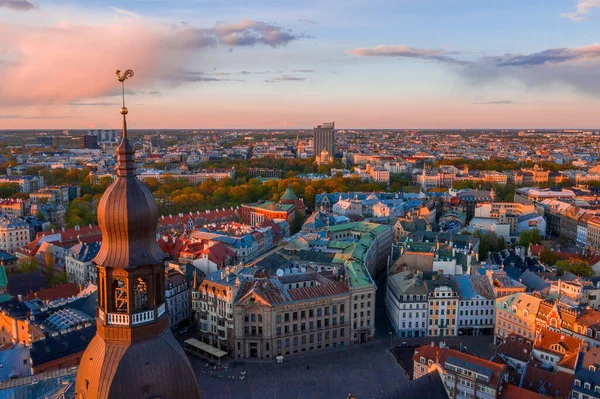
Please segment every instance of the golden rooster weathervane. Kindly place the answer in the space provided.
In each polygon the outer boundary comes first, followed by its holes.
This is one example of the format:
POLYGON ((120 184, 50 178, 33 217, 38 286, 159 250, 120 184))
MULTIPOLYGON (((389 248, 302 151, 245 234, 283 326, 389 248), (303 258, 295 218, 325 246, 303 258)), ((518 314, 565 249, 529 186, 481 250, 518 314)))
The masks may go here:
POLYGON ((129 112, 125 106, 124 87, 124 81, 134 76, 133 70, 127 69, 122 76, 120 74, 121 70, 116 70, 115 74, 116 74, 118 81, 121 82, 122 90, 122 106, 120 112, 123 116, 123 138, 125 139, 127 136, 127 131, 125 115, 129 112))
POLYGON ((126 115, 127 111, 127 110, 125 106, 124 93, 124 81, 134 76, 134 74, 133 70, 129 69, 127 69, 124 73, 123 75, 120 75, 121 70, 116 70, 115 74, 116 74, 118 81, 121 82, 122 88, 122 106, 121 113, 126 115))

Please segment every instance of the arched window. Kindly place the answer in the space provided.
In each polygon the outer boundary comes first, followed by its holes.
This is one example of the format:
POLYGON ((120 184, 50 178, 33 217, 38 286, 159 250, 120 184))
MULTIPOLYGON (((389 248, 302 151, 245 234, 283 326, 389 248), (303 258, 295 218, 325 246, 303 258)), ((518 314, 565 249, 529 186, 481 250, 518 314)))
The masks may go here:
POLYGON ((146 280, 141 278, 137 278, 135 283, 134 290, 134 309, 136 312, 146 310, 148 307, 148 285, 146 280))
POLYGON ((113 283, 114 305, 114 310, 117 312, 127 312, 127 305, 128 301, 127 292, 127 284, 125 280, 121 278, 117 278, 113 283))

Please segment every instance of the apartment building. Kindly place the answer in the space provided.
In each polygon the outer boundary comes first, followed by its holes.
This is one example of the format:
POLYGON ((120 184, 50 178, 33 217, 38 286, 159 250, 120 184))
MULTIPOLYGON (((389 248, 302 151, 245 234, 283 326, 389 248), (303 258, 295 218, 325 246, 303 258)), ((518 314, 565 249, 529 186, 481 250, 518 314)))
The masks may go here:
POLYGON ((212 346, 231 353, 233 349, 233 335, 234 325, 233 308, 234 302, 244 278, 237 274, 237 269, 233 267, 227 267, 207 275, 199 284, 196 271, 194 274, 194 280, 192 288, 192 307, 195 319, 198 325, 198 339, 203 342, 212 346))
POLYGON ((427 290, 428 298, 429 319, 428 324, 428 336, 456 336, 458 331, 458 325, 457 321, 458 313, 458 304, 460 297, 459 287, 455 280, 442 274, 433 276, 433 280, 427 280, 424 282, 427 290))
POLYGON ((496 302, 495 339, 495 343, 504 342, 510 334, 515 334, 531 340, 534 339, 537 328, 536 322, 538 310, 540 306, 541 299, 525 293, 514 294, 498 298, 496 302))
POLYGON ((191 299, 189 282, 183 272, 177 268, 173 268, 169 267, 166 272, 165 291, 165 298, 168 306, 167 307, 169 315, 170 325, 172 329, 176 329, 188 323, 191 317, 191 299))
POLYGON ((492 333, 494 329, 495 317, 495 297, 493 289, 489 281, 486 276, 476 275, 464 275, 460 276, 456 276, 455 280, 458 285, 460 292, 460 300, 458 306, 458 331, 463 335, 479 335, 492 333))
POLYGON ((30 240, 29 225, 22 219, 6 214, 0 214, 0 250, 10 254, 14 254, 16 250, 28 244, 30 240))
POLYGON ((73 282, 80 285, 83 285, 89 282, 95 285, 97 284, 97 276, 96 267, 92 261, 100 249, 100 243, 95 242, 90 244, 82 243, 77 244, 69 249, 65 256, 65 268, 69 282, 73 282))
POLYGON ((389 276, 387 280, 386 301, 386 308, 388 317, 396 333, 400 337, 420 337, 427 336, 427 328, 428 299, 427 290, 421 279, 417 274, 410 271, 405 271, 389 276))
POLYGON ((413 379, 418 379, 437 369, 440 373, 449 396, 456 399, 495 399, 499 397, 504 383, 503 375, 506 371, 506 366, 444 347, 437 346, 433 344, 415 349, 413 360, 413 379))

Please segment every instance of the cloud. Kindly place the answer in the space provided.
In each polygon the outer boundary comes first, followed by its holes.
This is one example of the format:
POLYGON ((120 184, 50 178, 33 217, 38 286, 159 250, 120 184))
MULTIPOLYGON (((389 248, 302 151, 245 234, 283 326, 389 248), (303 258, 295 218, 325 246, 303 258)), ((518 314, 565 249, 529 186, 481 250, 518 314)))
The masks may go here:
MULTIPOLYGON (((191 82, 207 82, 230 81, 243 82, 243 80, 239 80, 226 78, 217 78, 206 73, 202 72, 187 70, 180 70, 169 75, 169 79, 174 81, 191 82)), ((217 76, 222 76, 226 74, 222 73, 217 76)))
POLYGON ((520 103, 510 100, 491 100, 493 101, 490 101, 474 102, 470 104, 483 105, 505 105, 514 104, 518 104, 520 103))
POLYGON ((39 8, 36 4, 34 4, 27 0, 0 0, 0 8, 4 7, 12 10, 19 11, 26 11, 39 8))
POLYGON ((365 57, 393 57, 419 59, 424 60, 435 61, 452 64, 464 64, 466 61, 453 57, 453 53, 438 49, 421 49, 403 45, 379 45, 375 47, 365 48, 355 48, 348 51, 350 54, 365 57))
POLYGON ((405 45, 379 46, 368 48, 357 48, 347 51, 351 54, 364 57, 396 57, 402 59, 410 59, 432 61, 451 67, 452 72, 472 83, 479 85, 500 80, 513 80, 530 87, 549 87, 559 85, 565 85, 587 94, 600 96, 600 42, 582 47, 570 48, 552 48, 528 54, 519 54, 511 53, 481 57, 468 57, 464 54, 439 50, 413 48, 405 45))
POLYGON ((280 82, 293 82, 304 81, 307 79, 304 77, 299 77, 287 75, 281 75, 281 76, 265 80, 265 82, 273 83, 280 82))
POLYGON ((490 62, 500 67, 509 66, 535 66, 547 64, 558 64, 570 61, 583 61, 596 59, 600 58, 600 43, 583 47, 571 49, 567 48, 560 48, 548 49, 540 52, 524 55, 506 54, 499 57, 489 57, 482 60, 485 62, 490 62))
POLYGON ((312 73, 315 71, 311 69, 298 69, 296 70, 292 70, 292 72, 297 73, 312 73))
POLYGON ((70 102, 66 105, 73 106, 120 106, 121 104, 122 103, 114 102, 70 102))
POLYGON ((298 20, 298 22, 303 23, 309 25, 316 25, 319 23, 315 21, 304 17, 300 17, 298 20))
POLYGON ((16 119, 37 120, 43 120, 62 119, 67 119, 74 118, 74 116, 38 116, 18 115, 0 115, 0 119, 16 119))
POLYGON ((274 24, 251 20, 244 20, 237 24, 231 24, 219 23, 214 27, 209 29, 186 26, 182 27, 177 33, 174 39, 174 44, 185 48, 202 48, 219 44, 235 47, 245 47, 260 44, 276 47, 288 44, 289 42, 303 38, 309 38, 304 34, 297 34, 289 30, 274 24))
POLYGON ((140 15, 128 10, 118 7, 110 7, 110 9, 114 12, 128 17, 137 18, 142 18, 140 15))
POLYGON ((270 74, 273 72, 269 71, 248 71, 242 70, 244 71, 239 72, 239 74, 244 75, 261 75, 270 74))
POLYGON ((0 37, 12 37, 10 41, 0 41, 0 51, 6 61, 0 67, 0 105, 63 103, 121 94, 114 73, 116 69, 132 69, 136 72, 135 77, 127 82, 128 92, 137 92, 143 87, 152 91, 172 81, 186 82, 225 81, 215 76, 183 75, 179 72, 187 66, 192 58, 201 55, 200 50, 208 46, 238 46, 264 45, 274 47, 286 44, 301 37, 286 29, 271 24, 255 21, 243 21, 236 25, 217 24, 213 28, 203 29, 186 26, 171 26, 150 22, 142 18, 119 18, 115 21, 104 25, 76 25, 63 22, 56 26, 35 27, 0 25, 0 37))
POLYGON ((586 20, 588 15, 593 8, 600 7, 600 0, 576 0, 575 11, 573 12, 560 14, 561 17, 568 18, 573 21, 581 21, 586 20))

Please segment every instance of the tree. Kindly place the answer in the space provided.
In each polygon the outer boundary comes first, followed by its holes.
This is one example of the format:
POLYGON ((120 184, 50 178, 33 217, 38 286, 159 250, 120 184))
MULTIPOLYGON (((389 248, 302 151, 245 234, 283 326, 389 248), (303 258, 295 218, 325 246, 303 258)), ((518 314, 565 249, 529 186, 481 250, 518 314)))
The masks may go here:
POLYGON ((41 222, 45 222, 46 221, 46 217, 45 217, 44 213, 38 210, 35 215, 35 218, 41 222))
POLYGON ((305 217, 298 210, 297 212, 296 210, 294 219, 290 227, 291 233, 292 235, 295 234, 301 230, 304 223, 305 217))
POLYGON ((559 258, 555 253, 547 248, 544 248, 540 254, 540 262, 543 264, 547 266, 553 266, 558 262, 559 258))
POLYGON ((17 269, 21 272, 25 272, 23 273, 37 271, 38 269, 38 265, 34 257, 24 257, 19 259, 18 264, 19 268, 17 269))
POLYGON ((479 259, 482 261, 487 260, 489 252, 494 253, 506 249, 506 242, 504 238, 500 236, 493 232, 485 232, 478 230, 472 235, 479 239, 479 259))
POLYGON ((17 183, 0 183, 0 198, 7 198, 12 196, 20 192, 20 185, 17 183))
POLYGON ((519 236, 518 245, 526 248, 527 249, 531 244, 538 245, 541 243, 542 238, 543 238, 539 229, 535 228, 536 229, 523 230, 519 236))
POLYGON ((50 286, 53 287, 57 285, 68 283, 68 277, 66 272, 61 272, 54 276, 53 277, 51 281, 49 281, 50 286))
POLYGON ((53 281, 55 272, 55 262, 54 257, 50 249, 48 249, 45 254, 45 260, 46 266, 45 264, 46 272, 46 278, 49 284, 53 281))
POLYGON ((556 262, 556 266, 558 271, 558 274, 561 275, 568 271, 578 276, 583 277, 589 277, 594 275, 594 271, 587 261, 573 258, 567 260, 563 260, 556 262))

